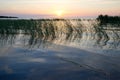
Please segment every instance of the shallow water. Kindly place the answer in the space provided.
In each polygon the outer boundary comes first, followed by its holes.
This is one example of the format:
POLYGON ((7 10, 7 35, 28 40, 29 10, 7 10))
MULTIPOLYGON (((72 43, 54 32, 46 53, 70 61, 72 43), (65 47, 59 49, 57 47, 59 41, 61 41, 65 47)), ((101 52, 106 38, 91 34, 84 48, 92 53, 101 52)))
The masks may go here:
POLYGON ((33 29, 29 28, 28 30, 22 29, 7 29, 1 28, 0 31, 1 31, 0 38, 0 80, 119 80, 120 78, 120 59, 119 61, 120 55, 120 33, 119 28, 115 29, 111 28, 107 29, 98 27, 95 26, 98 25, 96 21, 43 21, 38 21, 36 22, 37 24, 35 29, 33 29))

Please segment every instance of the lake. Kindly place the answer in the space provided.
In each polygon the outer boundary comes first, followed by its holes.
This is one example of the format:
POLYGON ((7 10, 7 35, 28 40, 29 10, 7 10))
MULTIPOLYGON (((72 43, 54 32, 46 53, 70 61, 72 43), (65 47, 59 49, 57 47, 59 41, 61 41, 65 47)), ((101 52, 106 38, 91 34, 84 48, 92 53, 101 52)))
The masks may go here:
POLYGON ((120 80, 120 30, 120 26, 116 25, 100 25, 98 24, 100 23, 95 20, 0 20, 0 80, 120 80))

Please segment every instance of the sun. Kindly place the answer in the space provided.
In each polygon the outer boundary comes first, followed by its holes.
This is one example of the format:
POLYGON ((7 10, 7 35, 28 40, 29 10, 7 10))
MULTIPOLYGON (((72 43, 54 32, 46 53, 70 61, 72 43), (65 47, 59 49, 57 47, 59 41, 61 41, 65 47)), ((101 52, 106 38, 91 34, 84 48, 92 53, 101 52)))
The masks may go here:
POLYGON ((60 17, 63 16, 64 11, 62 10, 58 10, 54 13, 56 13, 56 15, 60 17))

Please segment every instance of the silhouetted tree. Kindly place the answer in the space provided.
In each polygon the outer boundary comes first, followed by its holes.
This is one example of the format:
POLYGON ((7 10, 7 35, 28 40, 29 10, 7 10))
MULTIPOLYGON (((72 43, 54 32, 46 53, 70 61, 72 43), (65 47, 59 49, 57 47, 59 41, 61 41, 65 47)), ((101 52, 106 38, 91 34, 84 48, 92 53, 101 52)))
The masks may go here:
POLYGON ((115 24, 120 25, 120 16, 113 16, 103 15, 99 15, 97 19, 99 22, 100 20, 100 25, 113 24, 115 24))

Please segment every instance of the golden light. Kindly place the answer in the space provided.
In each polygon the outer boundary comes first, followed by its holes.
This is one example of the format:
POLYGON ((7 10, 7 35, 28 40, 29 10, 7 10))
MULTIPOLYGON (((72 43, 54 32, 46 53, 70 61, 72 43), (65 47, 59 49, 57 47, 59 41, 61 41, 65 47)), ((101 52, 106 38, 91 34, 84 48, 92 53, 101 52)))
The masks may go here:
POLYGON ((57 10, 56 13, 56 15, 60 17, 61 16, 63 16, 64 11, 62 10, 57 10))

